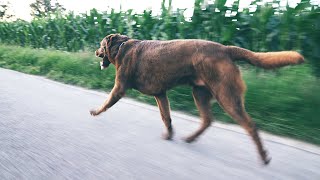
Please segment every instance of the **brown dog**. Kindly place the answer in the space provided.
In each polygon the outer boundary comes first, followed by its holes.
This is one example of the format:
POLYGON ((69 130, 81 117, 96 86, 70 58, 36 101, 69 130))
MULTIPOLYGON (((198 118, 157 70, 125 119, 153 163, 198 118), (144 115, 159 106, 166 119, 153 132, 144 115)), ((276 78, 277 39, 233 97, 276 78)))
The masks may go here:
POLYGON ((105 37, 101 42, 101 46, 96 52, 96 56, 102 58, 101 65, 102 69, 107 67, 111 63, 115 65, 116 69, 116 75, 115 84, 111 92, 110 96, 99 109, 90 111, 91 115, 95 116, 105 111, 115 104, 125 93, 127 89, 135 89, 145 94, 154 96, 157 102, 164 123, 167 131, 164 135, 164 139, 171 139, 173 134, 171 122, 169 102, 166 93, 168 89, 181 84, 190 84, 193 88, 193 95, 195 103, 199 111, 202 120, 201 127, 194 133, 190 136, 186 138, 186 142, 192 142, 209 127, 212 121, 210 100, 215 98, 223 109, 247 131, 252 138, 264 163, 268 164, 270 160, 261 142, 255 125, 245 110, 243 96, 246 89, 238 68, 233 61, 244 60, 253 65, 267 69, 271 69, 292 64, 299 64, 305 61, 299 53, 291 51, 258 53, 234 46, 225 46, 218 43, 202 40, 175 40, 167 41, 145 40, 135 40, 119 34, 112 34, 105 37))

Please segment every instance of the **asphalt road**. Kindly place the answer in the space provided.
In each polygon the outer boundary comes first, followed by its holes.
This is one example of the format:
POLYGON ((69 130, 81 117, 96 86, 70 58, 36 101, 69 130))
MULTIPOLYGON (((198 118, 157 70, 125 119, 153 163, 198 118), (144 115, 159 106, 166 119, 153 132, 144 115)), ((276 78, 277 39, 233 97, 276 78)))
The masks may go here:
POLYGON ((218 127, 214 124, 196 143, 190 144, 185 143, 180 139, 189 134, 197 128, 199 124, 187 116, 177 113, 173 113, 173 123, 176 133, 173 141, 165 141, 160 138, 161 133, 164 129, 157 108, 141 104, 129 99, 123 99, 107 112, 97 117, 89 116, 89 110, 99 106, 106 98, 107 94, 66 85, 54 82, 41 77, 32 76, 0 68, 0 179, 118 179, 148 179, 184 180, 193 179, 201 180, 206 179, 253 179, 316 180, 320 179, 320 154, 303 150, 303 147, 295 147, 286 145, 278 141, 268 140, 262 135, 264 142, 272 157, 272 161, 268 167, 262 165, 253 144, 248 136, 240 132, 218 127))

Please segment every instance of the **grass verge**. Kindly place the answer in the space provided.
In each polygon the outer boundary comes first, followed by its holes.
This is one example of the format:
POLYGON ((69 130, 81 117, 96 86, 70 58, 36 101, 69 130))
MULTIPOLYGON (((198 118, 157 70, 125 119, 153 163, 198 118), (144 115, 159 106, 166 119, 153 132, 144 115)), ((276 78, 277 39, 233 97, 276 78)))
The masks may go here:
MULTIPOLYGON (((266 71, 247 65, 241 66, 243 78, 246 82, 248 89, 246 96, 246 109, 256 122, 260 129, 279 135, 285 136, 302 140, 316 144, 320 144, 320 83, 318 79, 311 75, 311 70, 307 64, 298 66, 284 68, 274 71, 266 71)), ((26 48, 15 46, 0 45, 0 67, 11 69, 22 72, 42 76, 69 84, 80 86, 92 89, 99 89, 107 91, 111 90, 114 83, 115 71, 112 65, 106 70, 100 72, 99 61, 92 53, 72 53, 53 50, 46 50, 26 48)), ((168 94, 171 104, 172 110, 179 110, 190 114, 197 115, 198 113, 193 101, 190 87, 181 86, 169 91, 168 94)), ((127 96, 132 97, 140 101, 155 105, 155 101, 152 97, 143 95, 135 90, 128 90, 127 96)), ((218 104, 213 104, 213 111, 215 119, 226 122, 233 122, 221 109, 218 104)))

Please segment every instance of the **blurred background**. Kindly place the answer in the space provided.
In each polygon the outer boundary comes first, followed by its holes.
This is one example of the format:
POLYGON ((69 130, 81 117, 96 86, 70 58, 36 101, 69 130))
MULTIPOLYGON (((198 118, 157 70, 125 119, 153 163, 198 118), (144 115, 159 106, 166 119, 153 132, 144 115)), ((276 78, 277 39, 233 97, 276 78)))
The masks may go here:
MULTIPOLYGON (((67 83, 94 89, 110 90, 113 86, 114 78, 114 70, 112 66, 107 71, 99 71, 98 59, 94 57, 94 52, 102 38, 111 33, 120 33, 136 39, 156 39, 160 40, 179 39, 205 39, 218 42, 227 45, 235 45, 255 51, 269 51, 292 50, 298 51, 305 56, 307 63, 299 66, 282 68, 278 70, 267 71, 245 64, 239 64, 248 88, 246 95, 246 108, 261 129, 278 135, 287 136, 316 144, 320 144, 320 41, 320 17, 319 0, 268 0, 174 0, 134 1, 90 0, 86 1, 66 0, 0 0, 0 67, 12 69, 28 73, 45 76, 49 78, 67 83)), ((169 97, 172 109, 182 111, 194 115, 198 114, 193 101, 190 88, 182 86, 169 91, 169 97)), ((213 107, 214 116, 217 120, 233 123, 216 103, 213 107)), ((151 104, 155 104, 153 97, 147 97, 133 90, 128 92, 128 96, 151 104)))

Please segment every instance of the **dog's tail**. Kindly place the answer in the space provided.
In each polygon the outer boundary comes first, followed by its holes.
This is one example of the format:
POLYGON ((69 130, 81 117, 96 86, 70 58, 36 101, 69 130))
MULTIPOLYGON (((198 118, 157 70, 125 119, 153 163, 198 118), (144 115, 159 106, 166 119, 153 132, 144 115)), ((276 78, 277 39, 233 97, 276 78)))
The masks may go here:
POLYGON ((297 52, 293 51, 268 52, 253 52, 249 50, 242 48, 234 46, 227 46, 227 51, 230 57, 233 61, 242 60, 244 60, 253 65, 266 69, 272 69, 285 66, 290 65, 300 64, 304 62, 304 57, 297 52))

